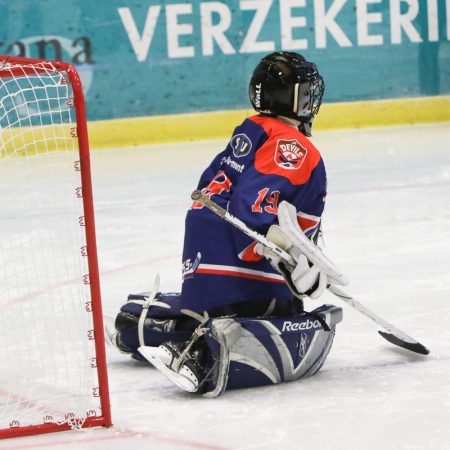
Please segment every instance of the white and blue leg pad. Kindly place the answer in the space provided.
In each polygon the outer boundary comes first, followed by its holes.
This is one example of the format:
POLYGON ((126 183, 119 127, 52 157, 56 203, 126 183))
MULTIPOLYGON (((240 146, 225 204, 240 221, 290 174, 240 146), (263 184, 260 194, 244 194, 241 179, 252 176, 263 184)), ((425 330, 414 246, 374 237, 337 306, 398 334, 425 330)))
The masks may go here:
MULTIPOLYGON (((292 317, 248 318, 220 318, 210 319, 202 325, 205 332, 192 349, 199 344, 207 347, 209 356, 202 361, 204 373, 209 375, 203 380, 203 388, 197 390, 207 397, 217 397, 227 389, 233 389, 268 385, 291 381, 308 377, 316 373, 324 364, 332 345, 336 326, 342 319, 342 309, 332 305, 324 305, 311 312, 292 317)), ((155 360, 159 355, 155 349, 148 352, 152 363, 157 367, 155 360)), ((175 382, 176 374, 171 374, 170 379, 175 382)), ((145 347, 138 350, 145 356, 145 347)), ((181 383, 176 383, 180 387, 184 388, 181 383)))

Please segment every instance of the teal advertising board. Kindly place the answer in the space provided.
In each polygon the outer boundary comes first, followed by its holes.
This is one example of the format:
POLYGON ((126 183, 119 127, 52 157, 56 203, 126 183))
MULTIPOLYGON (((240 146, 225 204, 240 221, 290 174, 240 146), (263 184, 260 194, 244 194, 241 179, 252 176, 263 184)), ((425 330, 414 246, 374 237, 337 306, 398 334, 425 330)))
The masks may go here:
POLYGON ((247 85, 252 70, 262 56, 276 50, 297 51, 318 65, 326 83, 325 102, 345 102, 450 95, 450 0, 229 0, 225 1, 191 0, 144 1, 140 0, 48 0, 41 2, 29 0, 4 1, 0 0, 0 54, 62 60, 74 63, 82 77, 90 120, 97 120, 214 111, 223 111, 248 108, 247 85))

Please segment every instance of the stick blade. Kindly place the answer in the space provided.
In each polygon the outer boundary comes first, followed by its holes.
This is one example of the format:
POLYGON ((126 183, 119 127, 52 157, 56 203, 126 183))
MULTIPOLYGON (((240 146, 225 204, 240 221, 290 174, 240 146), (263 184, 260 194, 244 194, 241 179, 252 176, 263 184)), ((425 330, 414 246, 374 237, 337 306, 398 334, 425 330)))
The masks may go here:
POLYGON ((400 347, 419 354, 426 355, 430 354, 430 350, 418 342, 407 342, 389 333, 381 331, 378 331, 379 334, 389 342, 400 347))

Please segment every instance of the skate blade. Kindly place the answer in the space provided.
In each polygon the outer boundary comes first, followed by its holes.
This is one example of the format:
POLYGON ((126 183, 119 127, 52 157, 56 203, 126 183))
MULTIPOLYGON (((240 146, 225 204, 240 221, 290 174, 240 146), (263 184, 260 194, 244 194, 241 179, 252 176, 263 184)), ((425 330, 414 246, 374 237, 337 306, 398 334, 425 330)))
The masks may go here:
POLYGON ((185 391, 190 392, 196 392, 198 389, 198 383, 190 377, 191 372, 183 366, 181 368, 179 372, 174 372, 170 367, 165 364, 161 358, 161 353, 159 347, 140 346, 138 350, 144 357, 148 361, 168 378, 176 385, 185 391))

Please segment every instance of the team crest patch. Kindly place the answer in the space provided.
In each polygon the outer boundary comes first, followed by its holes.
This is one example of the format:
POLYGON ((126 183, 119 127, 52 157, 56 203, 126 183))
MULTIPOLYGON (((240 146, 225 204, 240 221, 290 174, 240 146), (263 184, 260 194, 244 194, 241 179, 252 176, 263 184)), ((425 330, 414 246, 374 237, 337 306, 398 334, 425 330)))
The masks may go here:
POLYGON ((284 169, 292 170, 296 170, 300 168, 307 154, 307 150, 299 144, 299 142, 295 139, 291 140, 278 140, 274 158, 277 165, 284 169))
POLYGON ((238 158, 248 155, 250 153, 252 146, 251 142, 247 135, 243 134, 237 134, 231 139, 230 144, 233 150, 233 155, 238 158))

